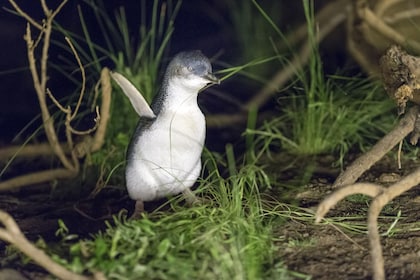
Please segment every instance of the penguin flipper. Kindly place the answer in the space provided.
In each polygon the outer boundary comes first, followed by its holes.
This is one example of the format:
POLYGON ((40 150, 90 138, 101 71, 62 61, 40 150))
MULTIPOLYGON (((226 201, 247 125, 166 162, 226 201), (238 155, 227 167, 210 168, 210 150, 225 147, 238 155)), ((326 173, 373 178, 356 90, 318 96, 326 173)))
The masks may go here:
POLYGON ((143 96, 129 80, 122 75, 116 72, 109 73, 116 83, 120 86, 124 93, 129 99, 134 109, 140 117, 155 118, 156 116, 143 96))

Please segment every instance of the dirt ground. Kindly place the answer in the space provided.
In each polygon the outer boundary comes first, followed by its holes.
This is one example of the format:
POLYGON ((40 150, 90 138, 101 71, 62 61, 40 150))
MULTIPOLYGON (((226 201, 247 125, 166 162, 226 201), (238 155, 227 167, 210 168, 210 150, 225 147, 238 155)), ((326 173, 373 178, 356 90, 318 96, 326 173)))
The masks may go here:
MULTIPOLYGON (((312 279, 372 279, 371 263, 367 233, 355 233, 338 226, 323 224, 317 225, 296 220, 291 220, 278 230, 279 236, 284 236, 286 242, 279 243, 279 256, 289 269, 312 276, 312 279)), ((396 232, 389 236, 381 236, 381 243, 383 247, 383 254, 385 261, 386 279, 420 279, 420 190, 418 185, 388 204, 381 213, 382 218, 380 222, 380 233, 385 233, 397 215, 400 210, 402 215, 395 226, 396 232), (391 219, 386 219, 387 215, 391 219)), ((416 161, 408 161, 403 164, 403 169, 398 171, 395 160, 387 158, 381 161, 363 176, 362 181, 381 183, 385 185, 393 182, 380 182, 381 178, 388 178, 392 177, 397 179, 409 173, 415 168, 416 161)), ((338 204, 326 217, 344 217, 361 216, 360 220, 350 222, 366 226, 366 216, 370 200, 361 201, 346 199, 338 204)), ((318 183, 314 183, 307 187, 304 192, 298 195, 300 199, 300 206, 314 209, 322 199, 332 191, 330 184, 321 179, 318 183)))
MULTIPOLYGON (((309 275, 314 279, 371 279, 371 271, 368 239, 366 232, 358 233, 347 230, 343 227, 325 224, 317 225, 312 222, 304 221, 297 219, 291 219, 275 231, 279 238, 278 245, 278 260, 284 263, 290 270, 309 275)), ((123 207, 129 210, 131 201, 126 197, 121 198, 121 194, 119 190, 112 189, 102 193, 94 200, 77 202, 58 200, 53 203, 45 193, 41 195, 36 191, 29 195, 19 196, 20 194, 0 195, 0 208, 9 212, 16 218, 22 230, 30 239, 35 240, 40 236, 47 240, 56 240, 57 219, 61 217, 72 232, 83 236, 91 232, 95 232, 104 227, 103 221, 123 207), (81 213, 93 215, 83 217, 81 213), (102 203, 105 199, 107 203, 102 203)), ((385 232, 395 219, 397 213, 401 210, 401 215, 396 226, 393 235, 381 238, 386 266, 387 279, 420 279, 420 210, 420 190, 418 186, 394 200, 380 215, 390 219, 382 218, 380 222, 381 226, 381 233, 385 232)), ((331 179, 318 178, 314 180, 297 195, 299 206, 314 210, 320 201, 331 192, 331 179)), ((338 204, 327 216, 332 217, 350 217, 359 216, 360 218, 352 222, 362 226, 362 230, 366 230, 366 215, 370 199, 364 199, 347 199, 338 204)), ((378 178, 398 177, 403 176, 415 167, 415 161, 410 161, 402 171, 395 172, 395 161, 389 160, 380 163, 363 176, 362 181, 377 182, 378 178)), ((5 244, 0 241, 0 261, 4 256, 5 244)))

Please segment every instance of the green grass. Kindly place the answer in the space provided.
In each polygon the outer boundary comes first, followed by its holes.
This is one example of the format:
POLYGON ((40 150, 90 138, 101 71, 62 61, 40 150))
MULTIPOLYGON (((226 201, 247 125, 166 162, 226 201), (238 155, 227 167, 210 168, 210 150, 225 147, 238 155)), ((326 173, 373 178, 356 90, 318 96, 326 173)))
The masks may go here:
MULTIPOLYGON (((207 200, 202 206, 186 207, 180 197, 172 197, 166 207, 144 215, 141 220, 127 221, 124 210, 107 225, 107 230, 95 234, 89 239, 79 240, 61 224, 59 230, 63 240, 59 250, 50 248, 56 260, 75 271, 89 274, 100 270, 110 279, 307 279, 311 277, 288 270, 276 253, 285 241, 278 233, 284 224, 290 221, 313 225, 315 215, 309 210, 279 202, 281 197, 269 197, 270 189, 290 182, 276 182, 260 160, 265 153, 275 153, 278 147, 283 151, 299 156, 336 155, 340 162, 352 146, 366 147, 368 140, 379 136, 391 123, 389 113, 392 103, 383 100, 381 87, 371 81, 356 77, 324 76, 320 54, 314 43, 311 59, 308 67, 297 73, 298 79, 280 98, 278 115, 257 129, 257 110, 250 110, 244 139, 246 150, 241 158, 234 155, 239 153, 233 144, 227 144, 224 156, 205 151, 203 157, 205 177, 198 182, 197 194, 207 200)), ((129 43, 127 22, 124 10, 119 10, 115 20, 104 14, 99 2, 86 1, 95 11, 107 43, 103 47, 92 41, 82 11, 79 12, 84 31, 84 36, 66 33, 73 39, 89 69, 100 70, 103 57, 108 56, 114 61, 117 70, 133 81, 150 100, 156 85, 157 72, 172 32, 174 18, 179 8, 178 4, 172 8, 167 21, 159 17, 158 1, 154 1, 151 28, 147 29, 145 23, 140 26, 138 31, 142 40, 134 47, 129 43)), ((111 176, 115 168, 120 168, 129 139, 128 132, 135 126, 128 116, 136 116, 123 93, 114 95, 113 107, 119 109, 118 114, 113 114, 106 148, 93 156, 93 162, 99 165, 107 160, 112 147, 117 147, 118 152, 104 171, 111 176)), ((346 232, 365 235, 367 230, 365 215, 342 216, 324 219, 323 223, 337 227, 346 232)), ((245 68, 257 65, 262 67, 283 57, 275 55, 265 59, 252 59, 249 63, 220 71, 227 74, 224 79, 241 71, 247 77, 263 81, 267 79, 251 72, 243 72, 245 68)), ((389 235, 408 230, 399 212, 395 217, 381 217, 381 221, 392 223, 383 233, 389 235)), ((316 240, 311 237, 296 236, 289 240, 289 247, 307 247, 316 246, 316 240)), ((314 39, 313 8, 310 1, 303 0, 309 28, 310 38, 314 39)), ((238 17, 238 23, 249 15, 249 7, 244 5, 243 17, 238 17)), ((270 17, 253 1, 266 20, 270 17)), ((420 226, 416 224, 410 228, 418 230, 420 226)))
MULTIPOLYGON (((318 155, 328 153, 338 153, 342 159, 350 147, 362 143, 370 134, 377 135, 379 125, 375 122, 391 108, 391 104, 383 101, 378 97, 379 87, 373 83, 362 79, 333 76, 326 79, 323 74, 321 60, 317 47, 313 44, 313 51, 308 69, 298 72, 298 80, 282 101, 279 117, 266 122, 261 129, 256 129, 256 111, 250 112, 247 131, 245 135, 246 153, 239 161, 235 156, 234 145, 226 145, 226 156, 206 152, 204 156, 204 167, 209 175, 199 182, 198 193, 207 199, 206 204, 189 208, 182 205, 177 197, 170 200, 170 211, 161 211, 145 214, 141 220, 126 222, 124 214, 114 218, 114 225, 108 224, 108 229, 89 240, 80 241, 69 248, 70 255, 69 259, 60 258, 63 263, 78 272, 91 273, 97 270, 104 272, 109 279, 305 279, 310 277, 287 270, 282 262, 276 255, 277 244, 283 240, 274 233, 287 221, 295 220, 305 223, 313 223, 313 212, 281 203, 274 199, 265 199, 261 192, 277 184, 258 162, 264 151, 270 152, 275 144, 295 155, 318 155), (227 170, 225 179, 219 172, 220 167, 227 170)), ((324 223, 340 227, 348 232, 366 234, 364 216, 328 218, 324 223)), ((312 246, 315 240, 296 238, 290 246, 312 246)), ((304 2, 308 23, 313 21, 313 8, 308 0, 304 2)), ((247 66, 224 70, 234 73, 247 66)), ((313 39, 315 35, 312 28, 309 32, 313 39)), ((396 232, 394 224, 390 231, 396 232)), ((258 63, 254 61, 249 65, 258 63)))
MULTIPOLYGON (((264 207, 264 201, 261 197, 259 190, 269 183, 263 170, 253 165, 241 167, 236 174, 225 179, 220 176, 215 168, 208 177, 201 181, 198 192, 208 200, 204 205, 190 208, 180 205, 179 197, 170 201, 171 211, 158 211, 144 215, 141 220, 126 221, 124 215, 114 218, 115 225, 108 224, 108 228, 105 232, 95 235, 93 239, 80 241, 69 248, 71 257, 66 261, 60 260, 74 270, 80 272, 91 272, 99 270, 105 273, 109 279, 266 279, 286 279, 294 273, 288 271, 275 259, 273 241, 277 238, 271 234, 273 223, 279 220, 278 213, 264 207)), ((218 162, 209 154, 206 164, 215 166, 218 162)))
MULTIPOLYGON (((310 210, 282 203, 260 190, 269 188, 272 183, 264 170, 254 164, 237 166, 233 175, 223 178, 216 167, 221 164, 228 165, 236 160, 205 153, 205 165, 210 174, 199 182, 197 194, 207 200, 202 206, 186 207, 183 203, 181 197, 173 197, 164 208, 169 210, 157 210, 151 213, 145 213, 141 219, 127 221, 124 210, 111 222, 107 222, 107 229, 103 232, 93 235, 91 239, 79 240, 66 230, 65 225, 60 228, 64 244, 59 246, 60 251, 55 251, 54 259, 79 273, 92 273, 100 270, 110 279, 310 279, 310 276, 288 270, 276 253, 285 246, 290 247, 310 248, 316 246, 317 240, 310 236, 292 235, 286 239, 277 233, 282 231, 283 225, 288 222, 306 224, 311 228, 314 221, 314 214, 310 210), (75 243, 68 245, 70 237, 75 243)), ((339 228, 343 234, 367 234, 366 215, 349 215, 345 216, 327 217, 321 224, 339 228)), ((397 234, 414 228, 418 231, 419 225, 405 224, 400 212, 394 216, 380 216, 381 225, 386 224, 382 229, 383 235, 397 234)))
MULTIPOLYGON (((369 145, 369 141, 376 140, 389 129, 393 122, 391 110, 395 106, 387 97, 385 92, 380 84, 363 77, 347 77, 340 75, 331 75, 326 77, 323 70, 322 59, 315 41, 316 31, 315 27, 312 1, 302 0, 308 25, 308 36, 311 47, 311 54, 308 65, 304 69, 295 71, 297 78, 289 88, 278 95, 279 115, 267 121, 258 129, 248 129, 245 133, 254 135, 262 148, 269 152, 271 148, 278 147, 289 154, 306 157, 328 154, 338 154, 338 162, 342 165, 343 159, 350 149, 358 145, 362 149, 369 145)), ((266 14, 264 14, 270 24, 274 24, 266 14)), ((279 39, 285 38, 278 30, 279 39)), ((288 63, 283 58, 281 64, 288 63)))
POLYGON ((362 78, 349 78, 336 76, 316 81, 309 79, 317 84, 313 89, 303 88, 300 93, 296 91, 287 99, 282 99, 281 110, 283 114, 278 117, 266 122, 260 130, 248 130, 248 133, 254 133, 270 141, 279 140, 281 147, 291 153, 298 155, 320 155, 328 153, 338 153, 341 159, 354 145, 363 146, 369 140, 376 139, 390 127, 393 122, 390 118, 393 105, 390 101, 382 99, 384 92, 378 84, 362 78))

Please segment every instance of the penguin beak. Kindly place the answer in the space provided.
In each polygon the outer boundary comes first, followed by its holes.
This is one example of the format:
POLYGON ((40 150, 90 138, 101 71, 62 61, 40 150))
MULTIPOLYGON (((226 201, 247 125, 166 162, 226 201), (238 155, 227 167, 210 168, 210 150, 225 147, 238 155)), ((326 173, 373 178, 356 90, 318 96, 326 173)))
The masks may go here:
POLYGON ((208 83, 216 84, 220 84, 220 80, 214 75, 211 73, 209 73, 205 75, 202 77, 210 82, 208 83))

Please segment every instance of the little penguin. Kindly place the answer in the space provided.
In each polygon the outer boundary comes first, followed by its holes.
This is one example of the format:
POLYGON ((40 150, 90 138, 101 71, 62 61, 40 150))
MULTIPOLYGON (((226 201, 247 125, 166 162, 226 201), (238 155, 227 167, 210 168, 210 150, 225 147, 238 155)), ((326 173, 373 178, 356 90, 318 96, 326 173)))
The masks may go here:
POLYGON ((137 218, 144 209, 144 202, 151 201, 171 195, 182 193, 189 205, 198 200, 190 189, 197 179, 201 170, 201 156, 204 144, 206 132, 205 118, 197 103, 197 98, 199 91, 209 84, 219 84, 220 82, 212 72, 212 67, 209 59, 197 50, 178 53, 170 62, 167 68, 159 91, 153 100, 150 107, 141 94, 124 76, 115 72, 111 73, 112 77, 123 90, 140 118, 128 148, 125 174, 128 193, 131 199, 136 201, 135 209, 132 217, 137 218))

